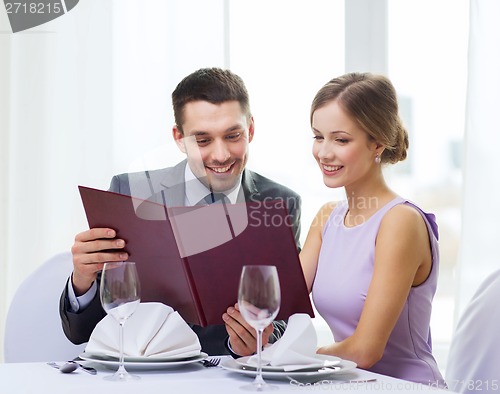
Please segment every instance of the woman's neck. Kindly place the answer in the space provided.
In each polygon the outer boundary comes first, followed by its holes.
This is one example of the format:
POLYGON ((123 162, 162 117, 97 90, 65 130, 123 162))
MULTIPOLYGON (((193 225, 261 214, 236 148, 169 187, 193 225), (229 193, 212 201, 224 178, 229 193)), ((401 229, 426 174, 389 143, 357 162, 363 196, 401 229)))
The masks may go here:
POLYGON ((388 187, 383 179, 381 181, 367 185, 365 183, 364 187, 345 187, 345 189, 348 205, 348 211, 345 220, 347 226, 355 226, 367 220, 383 206, 395 198, 398 195, 388 187))

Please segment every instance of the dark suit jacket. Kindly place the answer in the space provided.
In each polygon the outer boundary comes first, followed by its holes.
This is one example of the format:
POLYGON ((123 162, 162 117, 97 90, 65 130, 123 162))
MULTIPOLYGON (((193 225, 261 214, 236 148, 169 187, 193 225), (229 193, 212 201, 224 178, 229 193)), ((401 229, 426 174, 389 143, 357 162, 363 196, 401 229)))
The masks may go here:
MULTIPOLYGON (((184 206, 185 188, 184 179, 186 159, 174 167, 158 170, 117 175, 113 177, 109 190, 115 192, 144 199, 148 199, 171 206, 184 206)), ((299 240, 300 234, 300 207, 301 201, 299 195, 288 188, 249 170, 245 170, 242 177, 242 186, 243 198, 247 201, 263 201, 273 199, 284 199, 287 205, 297 246, 300 248, 299 240)), ((83 310, 73 314, 70 308, 67 292, 67 285, 65 287, 60 300, 60 314, 64 331, 69 340, 76 344, 87 342, 95 326, 106 314, 101 305, 98 292, 90 304, 83 310)), ((224 325, 215 325, 203 328, 199 326, 191 326, 199 338, 203 351, 211 355, 219 355, 231 353, 227 347, 227 334, 224 325)), ((281 337, 286 326, 284 322, 274 322, 275 330, 269 341, 273 342, 281 337)))

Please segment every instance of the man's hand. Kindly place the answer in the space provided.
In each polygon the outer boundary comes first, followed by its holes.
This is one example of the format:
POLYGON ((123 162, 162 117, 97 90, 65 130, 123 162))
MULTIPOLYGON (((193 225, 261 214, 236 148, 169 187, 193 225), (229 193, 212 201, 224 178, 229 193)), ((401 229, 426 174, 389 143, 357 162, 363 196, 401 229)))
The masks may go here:
POLYGON ((74 244, 71 249, 73 257, 73 265, 74 267, 72 279, 73 288, 77 296, 84 294, 89 289, 96 278, 99 271, 101 271, 105 262, 122 261, 128 259, 128 253, 119 250, 125 248, 125 242, 121 239, 115 239, 116 235, 115 230, 107 228, 93 228, 76 235, 74 244))
MULTIPOLYGON (((255 329, 246 322, 240 312, 237 303, 233 307, 229 307, 222 317, 225 323, 225 326, 228 333, 231 347, 233 352, 241 356, 247 356, 256 353, 257 347, 257 334, 255 329)), ((273 332, 274 328, 272 324, 264 328, 262 346, 266 345, 269 341, 269 337, 273 332)))

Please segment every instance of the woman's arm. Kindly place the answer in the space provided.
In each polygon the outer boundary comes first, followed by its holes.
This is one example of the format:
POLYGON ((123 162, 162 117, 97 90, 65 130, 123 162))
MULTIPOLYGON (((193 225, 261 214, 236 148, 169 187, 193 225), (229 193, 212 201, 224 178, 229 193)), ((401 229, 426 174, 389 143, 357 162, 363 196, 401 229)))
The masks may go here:
POLYGON ((428 231, 422 216, 412 207, 402 204, 391 209, 383 219, 376 239, 374 271, 358 326, 353 335, 340 342, 318 349, 319 353, 331 354, 354 361, 362 368, 369 368, 381 358, 390 335, 406 302, 411 287, 423 283, 427 278, 431 270, 432 262, 428 231))
POLYGON ((335 202, 331 202, 322 206, 314 218, 307 235, 303 248, 300 253, 300 259, 307 286, 309 292, 311 292, 316 273, 320 249, 322 242, 322 235, 324 226, 336 204, 335 202))

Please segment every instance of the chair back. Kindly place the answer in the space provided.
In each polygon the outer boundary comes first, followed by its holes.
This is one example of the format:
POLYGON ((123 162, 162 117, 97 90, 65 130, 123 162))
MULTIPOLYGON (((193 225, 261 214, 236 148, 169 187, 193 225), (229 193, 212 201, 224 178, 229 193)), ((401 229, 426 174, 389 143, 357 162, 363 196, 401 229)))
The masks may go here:
POLYGON ((500 270, 497 270, 483 281, 460 317, 451 343, 446 369, 446 381, 450 390, 462 393, 473 393, 495 391, 500 389, 500 308, 498 304, 500 299, 500 270))
POLYGON ((6 319, 4 349, 4 356, 5 362, 22 362, 63 361, 73 359, 84 351, 85 344, 75 345, 68 340, 63 332, 59 312, 59 300, 67 280, 73 269, 71 253, 67 252, 55 255, 45 262, 21 283, 14 296, 10 305, 6 319))

